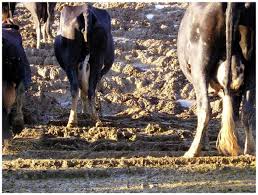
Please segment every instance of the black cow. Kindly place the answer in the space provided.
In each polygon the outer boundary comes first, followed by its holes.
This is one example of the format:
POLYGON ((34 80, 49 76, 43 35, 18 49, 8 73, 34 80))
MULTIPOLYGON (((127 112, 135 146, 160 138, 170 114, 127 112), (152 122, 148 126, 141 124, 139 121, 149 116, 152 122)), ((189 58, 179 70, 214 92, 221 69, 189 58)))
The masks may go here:
POLYGON ((31 73, 30 68, 24 49, 22 45, 22 38, 18 30, 18 26, 12 24, 4 23, 2 25, 2 54, 3 80, 2 84, 3 106, 2 105, 3 111, 3 139, 7 139, 11 138, 9 115, 11 108, 16 100, 16 112, 14 116, 13 125, 12 123, 14 133, 19 133, 23 129, 24 123, 23 115, 22 110, 22 106, 24 98, 24 92, 28 87, 31 81, 31 73))
POLYGON ((46 41, 47 38, 49 40, 53 38, 52 34, 50 30, 50 24, 53 23, 54 15, 54 11, 56 3, 54 2, 34 2, 32 3, 23 3, 26 8, 30 11, 36 28, 37 40, 37 46, 36 46, 39 50, 40 46, 41 34, 42 31, 43 38, 43 42, 47 42, 46 41), (43 32, 41 29, 41 20, 43 23, 43 32))
POLYGON ((107 11, 90 6, 85 4, 81 6, 64 6, 61 12, 60 21, 60 34, 55 39, 54 48, 56 57, 60 65, 65 71, 68 77, 70 83, 72 99, 72 106, 67 127, 77 126, 77 104, 79 96, 79 89, 80 89, 83 106, 83 112, 88 113, 93 121, 98 120, 98 117, 95 106, 95 93, 98 82, 99 82, 104 74, 108 72, 112 65, 114 60, 114 47, 113 38, 111 32, 111 20, 107 11))
POLYGON ((251 116, 254 111, 255 89, 255 3, 192 3, 186 11, 181 23, 178 35, 177 49, 180 66, 187 79, 193 84, 196 93, 198 114, 198 121, 196 134, 190 149, 185 153, 184 157, 193 157, 199 155, 210 117, 210 108, 208 96, 208 85, 217 90, 222 90, 223 102, 222 125, 217 142, 217 147, 220 152, 226 155, 236 155, 240 154, 240 149, 234 129, 235 125, 234 121, 238 115, 240 103, 243 97, 242 117, 246 135, 245 154, 253 153, 255 149, 254 141, 251 130, 251 116), (232 98, 234 107, 232 107, 232 98))

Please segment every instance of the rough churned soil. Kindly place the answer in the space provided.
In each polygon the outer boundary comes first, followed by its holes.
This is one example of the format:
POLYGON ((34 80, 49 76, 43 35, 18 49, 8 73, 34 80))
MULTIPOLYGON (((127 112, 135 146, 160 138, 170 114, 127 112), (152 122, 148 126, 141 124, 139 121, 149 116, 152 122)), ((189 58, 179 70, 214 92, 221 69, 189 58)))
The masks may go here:
MULTIPOLYGON (((14 20, 20 25, 23 42, 28 59, 31 65, 33 83, 26 95, 24 110, 26 126, 24 130, 11 141, 3 150, 3 176, 2 192, 9 192, 256 192, 256 156, 223 157, 219 155, 215 147, 217 136, 220 126, 221 101, 216 97, 211 97, 212 117, 209 126, 209 139, 210 149, 202 152, 202 157, 188 159, 181 157, 188 149, 194 137, 197 120, 195 113, 195 97, 192 85, 186 80, 179 67, 176 51, 177 33, 181 19, 188 3, 94 3, 94 6, 107 9, 111 16, 116 58, 112 68, 103 78, 98 94, 98 98, 101 104, 101 123, 94 124, 85 116, 79 114, 79 128, 66 129, 71 102, 68 80, 64 72, 59 66, 54 55, 53 42, 44 43, 41 49, 35 49, 36 43, 36 35, 29 12, 21 5, 16 8, 14 20)), ((55 36, 58 30, 60 13, 57 9, 52 27, 52 32, 55 36)), ((240 134, 244 131, 239 126, 240 134)), ((58 2, 57 8, 63 4, 58 2)))

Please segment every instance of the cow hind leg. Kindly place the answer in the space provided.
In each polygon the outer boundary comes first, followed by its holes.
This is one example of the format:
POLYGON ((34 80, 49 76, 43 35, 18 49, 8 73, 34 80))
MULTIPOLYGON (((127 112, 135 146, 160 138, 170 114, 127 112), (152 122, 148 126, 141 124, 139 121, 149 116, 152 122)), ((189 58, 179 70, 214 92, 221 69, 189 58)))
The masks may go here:
POLYGON ((218 136, 216 145, 219 152, 225 155, 229 155, 234 156, 238 155, 240 152, 240 146, 239 148, 237 137, 235 133, 235 127, 233 110, 232 105, 232 101, 230 96, 228 95, 224 95, 223 100, 222 122, 222 126, 218 136))
POLYGON ((77 108, 79 96, 79 92, 78 79, 77 74, 75 69, 71 68, 69 68, 67 72, 67 74, 71 87, 72 103, 69 118, 67 126, 68 128, 75 127, 78 125, 77 114, 77 108))
POLYGON ((46 28, 47 24, 45 23, 44 22, 42 34, 43 38, 43 42, 46 43, 47 40, 46 36, 47 36, 46 28))
POLYGON ((47 35, 48 40, 50 40, 54 38, 51 32, 50 27, 50 23, 53 22, 53 17, 52 16, 48 16, 46 23, 45 30, 45 31, 47 35))
POLYGON ((89 108, 91 116, 92 121, 100 122, 99 116, 96 109, 96 90, 98 83, 101 79, 101 73, 102 65, 104 61, 104 59, 102 55, 98 55, 98 57, 96 57, 96 56, 90 59, 90 63, 94 64, 90 67, 95 67, 90 70, 89 87, 88 93, 89 103, 89 108))
POLYGON ((2 88, 3 102, 2 113, 2 141, 9 139, 13 136, 12 135, 10 128, 10 124, 9 115, 11 108, 15 101, 16 96, 15 85, 13 84, 9 84, 5 81, 3 81, 2 88))
POLYGON ((196 94, 197 101, 198 119, 196 134, 190 148, 184 155, 184 157, 190 158, 191 157, 196 157, 200 155, 200 150, 201 152, 202 145, 205 140, 204 140, 208 123, 210 116, 210 110, 208 98, 207 82, 204 75, 200 75, 201 71, 197 71, 197 73, 193 75, 193 79, 192 79, 194 87, 196 94), (199 75, 199 77, 198 78, 195 76, 199 75))
MULTIPOLYGON (((253 129, 255 129, 255 122, 256 118, 255 114, 255 110, 250 101, 250 91, 247 91, 246 95, 244 98, 242 113, 242 121, 244 126, 246 139, 245 140, 244 154, 255 154, 255 143, 253 135, 253 129)), ((255 130, 254 131, 255 133, 255 130)))
POLYGON ((67 127, 69 128, 76 127, 78 125, 77 112, 77 107, 79 96, 79 94, 78 89, 76 93, 75 91, 73 95, 72 93, 72 104, 71 108, 68 122, 67 127))
MULTIPOLYGON (((96 101, 95 102, 97 110, 98 116, 101 117, 102 115, 102 109, 101 104, 100 93, 96 93, 96 101)), ((97 92, 101 92, 100 91, 102 84, 100 80, 97 85, 97 90, 96 88, 97 92)))
POLYGON ((89 57, 90 56, 86 56, 86 57, 83 63, 80 64, 78 72, 78 77, 80 85, 81 92, 82 108, 82 113, 86 114, 90 114, 89 104, 88 95, 89 86, 90 68, 90 64, 88 63, 89 57))
POLYGON ((89 99, 89 112, 91 113, 90 117, 91 116, 92 121, 99 121, 99 117, 96 109, 95 95, 96 94, 92 95, 91 96, 89 99))
POLYGON ((16 134, 20 133, 24 127, 24 118, 22 108, 23 108, 23 104, 25 96, 25 91, 24 84, 21 82, 18 86, 17 90, 16 107, 16 111, 14 115, 13 122, 12 120, 13 132, 16 134))
POLYGON ((5 140, 8 140, 12 138, 12 133, 10 129, 10 123, 9 116, 5 108, 3 108, 2 111, 2 130, 3 128, 2 135, 2 142, 3 144, 5 140))
POLYGON ((90 79, 89 92, 88 96, 89 102, 89 111, 91 118, 92 121, 99 121, 99 117, 96 109, 96 96, 95 98, 96 91, 96 87, 97 83, 93 83, 98 81, 94 79, 93 81, 91 80, 90 79))
POLYGON ((36 29, 36 33, 37 39, 36 48, 39 49, 40 47, 41 33, 41 27, 40 22, 38 18, 34 18, 34 21, 36 29))
POLYGON ((88 97, 88 93, 85 93, 85 92, 81 90, 81 94, 82 106, 82 113, 86 115, 90 114, 89 113, 89 104, 88 97))

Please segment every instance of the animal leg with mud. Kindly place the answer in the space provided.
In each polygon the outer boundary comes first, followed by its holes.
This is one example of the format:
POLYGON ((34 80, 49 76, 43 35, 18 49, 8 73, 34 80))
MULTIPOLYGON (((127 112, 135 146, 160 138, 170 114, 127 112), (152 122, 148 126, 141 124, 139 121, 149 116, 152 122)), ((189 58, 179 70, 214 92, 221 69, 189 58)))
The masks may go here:
POLYGON ((10 128, 9 116, 8 116, 10 112, 11 108, 15 101, 16 92, 15 88, 15 84, 13 82, 12 84, 8 83, 5 81, 3 81, 2 88, 3 103, 2 106, 3 115, 2 116, 2 136, 3 142, 5 139, 9 139, 13 136, 12 135, 10 128))
POLYGON ((101 76, 101 69, 104 62, 104 60, 103 55, 95 55, 95 57, 90 57, 89 63, 90 63, 91 68, 89 80, 89 92, 88 96, 89 100, 89 104, 91 119, 96 122, 100 120, 97 112, 95 102, 96 104, 96 99, 95 101, 96 95, 96 90, 99 80, 100 82, 101 76))
POLYGON ((50 25, 54 23, 54 15, 50 13, 54 13, 55 5, 55 3, 47 3, 47 7, 48 7, 47 9, 48 15, 45 25, 46 23, 44 30, 46 33, 48 41, 49 41, 54 38, 52 34, 50 29, 50 25))
POLYGON ((40 47, 41 33, 41 26, 40 21, 36 18, 34 18, 34 21, 36 29, 37 43, 36 48, 39 49, 40 47))
MULTIPOLYGON (((248 90, 245 95, 243 103, 242 116, 242 120, 245 131, 245 137, 246 135, 245 142, 244 154, 255 154, 255 143, 253 135, 253 131, 254 132, 256 131, 252 129, 254 128, 255 130, 255 122, 256 118, 255 109, 253 106, 254 105, 251 99, 255 99, 250 97, 252 92, 250 91, 252 90, 248 90)), ((254 91, 253 94, 255 93, 254 91)))
POLYGON ((88 117, 89 113, 89 104, 88 97, 88 93, 83 92, 85 91, 80 90, 80 97, 82 101, 81 100, 82 104, 82 113, 88 117))
POLYGON ((78 90, 76 93, 72 95, 72 104, 70 112, 69 119, 67 126, 68 128, 75 127, 78 125, 77 112, 77 107, 79 96, 78 90))
MULTIPOLYGON (((200 155, 200 150, 201 152, 202 145, 207 128, 208 123, 210 116, 210 110, 208 98, 207 82, 205 78, 204 73, 201 74, 201 77, 198 78, 194 75, 199 75, 194 73, 195 71, 193 71, 192 76, 193 83, 196 95, 197 103, 198 122, 195 136, 190 148, 184 155, 184 157, 190 158, 191 157, 196 157, 200 155)), ((196 66, 196 72, 197 71, 204 72, 197 69, 202 66, 196 66)))
POLYGON ((67 126, 68 128, 77 126, 78 125, 77 114, 77 108, 79 96, 79 87, 77 74, 75 69, 70 69, 67 71, 67 75, 70 82, 71 87, 72 103, 72 104, 70 112, 69 119, 67 126))
POLYGON ((17 92, 16 103, 16 110, 12 124, 13 126, 13 132, 16 134, 20 133, 24 127, 24 120, 23 111, 22 111, 25 94, 25 91, 24 84, 21 82, 18 87, 16 91, 17 92))
POLYGON ((99 118, 102 116, 102 111, 101 102, 100 91, 102 84, 101 80, 100 80, 97 85, 96 94, 95 102, 96 106, 96 108, 99 118))
POLYGON ((47 37, 46 29, 46 25, 48 24, 44 23, 43 25, 43 29, 42 34, 44 44, 45 43, 47 42, 47 38, 46 35, 47 37))
POLYGON ((78 71, 78 78, 80 86, 80 94, 82 102, 82 113, 87 114, 85 115, 90 115, 89 101, 88 97, 89 85, 90 67, 90 66, 89 62, 88 64, 89 56, 86 56, 86 57, 83 63, 80 64, 78 71))

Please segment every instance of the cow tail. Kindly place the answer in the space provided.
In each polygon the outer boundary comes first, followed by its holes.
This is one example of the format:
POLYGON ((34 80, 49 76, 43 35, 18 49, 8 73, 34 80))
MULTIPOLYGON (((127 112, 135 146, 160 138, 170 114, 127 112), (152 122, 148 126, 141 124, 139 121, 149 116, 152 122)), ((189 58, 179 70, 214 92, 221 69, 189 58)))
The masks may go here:
POLYGON ((233 111, 232 102, 229 90, 229 81, 231 77, 231 71, 230 73, 231 68, 232 46, 233 35, 234 29, 233 7, 232 3, 228 3, 226 14, 226 61, 225 74, 226 76, 224 82, 224 95, 223 100, 222 123, 221 127, 222 126, 217 139, 216 145, 219 152, 225 155, 229 155, 234 156, 238 155, 240 152, 240 146, 239 148, 237 137, 235 133, 235 125, 233 115, 233 111))

